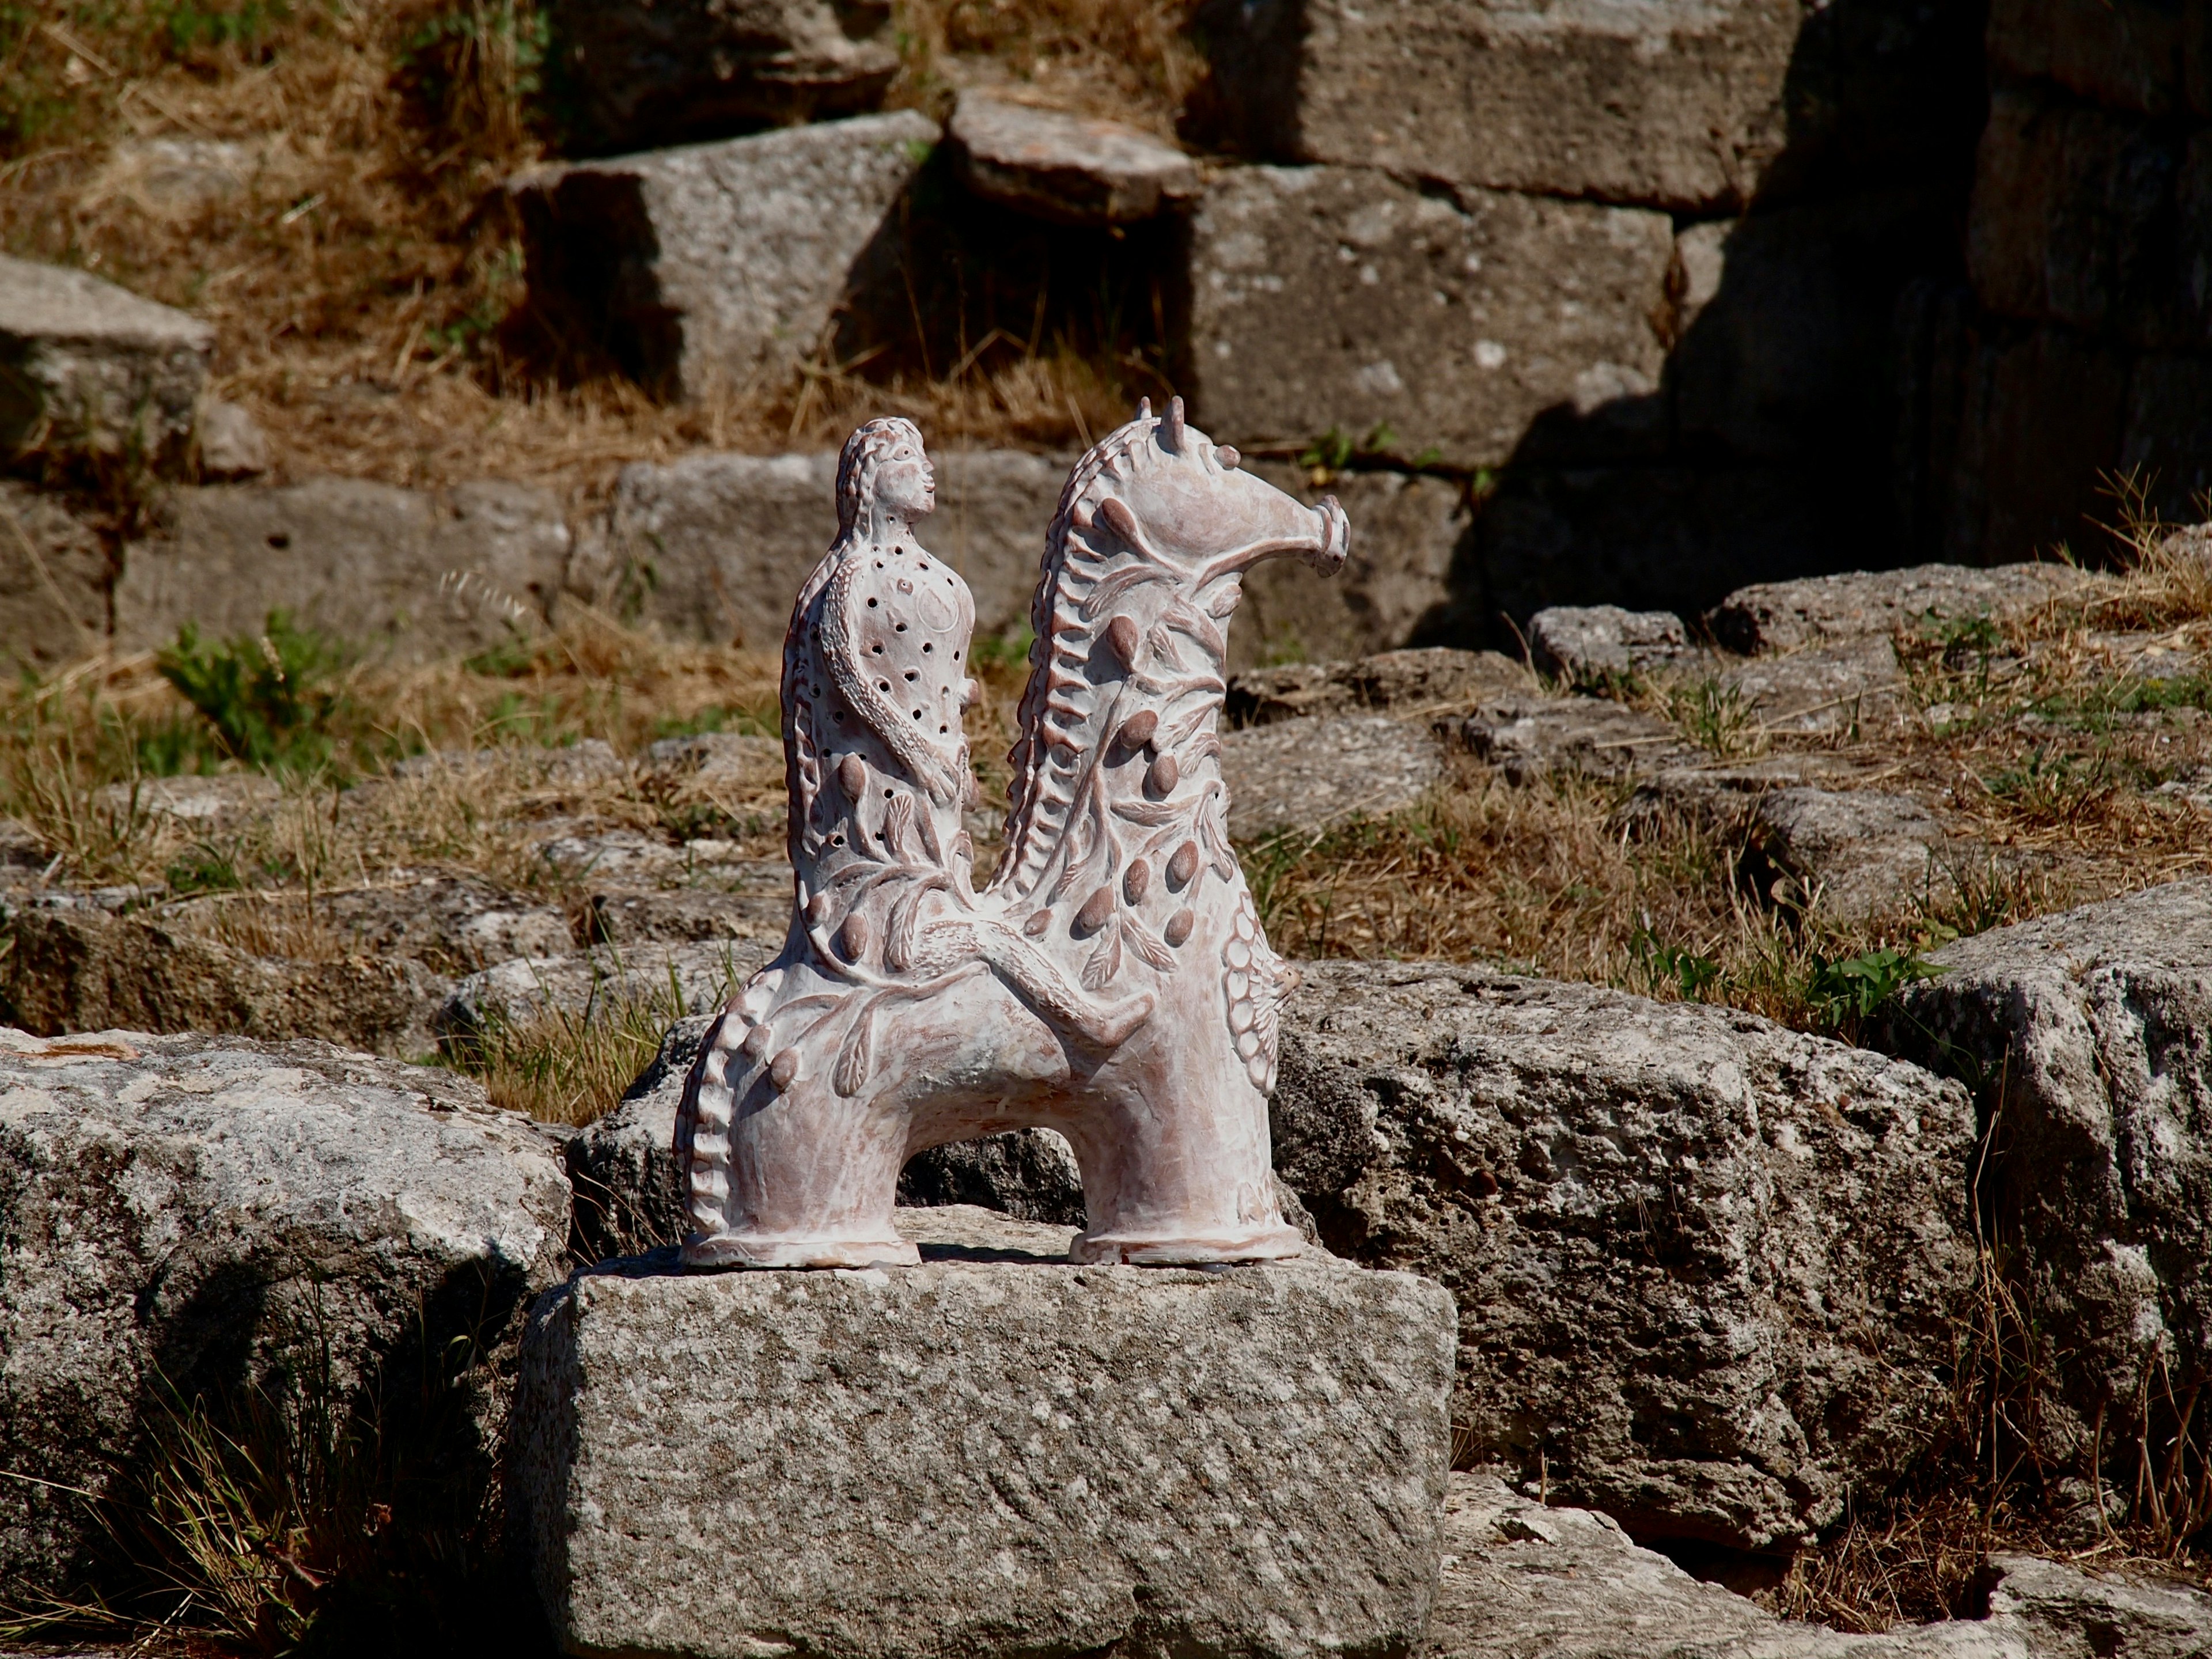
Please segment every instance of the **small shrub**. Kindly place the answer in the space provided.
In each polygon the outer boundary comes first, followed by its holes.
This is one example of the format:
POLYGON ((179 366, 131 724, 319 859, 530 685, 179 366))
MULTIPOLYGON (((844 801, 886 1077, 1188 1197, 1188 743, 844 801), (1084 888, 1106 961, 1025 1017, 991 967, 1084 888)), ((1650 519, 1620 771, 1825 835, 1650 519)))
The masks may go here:
POLYGON ((159 653, 159 672, 204 717, 227 756, 258 767, 313 769, 328 763, 332 747, 331 721, 342 696, 328 682, 343 660, 335 646, 318 634, 294 628, 284 611, 270 611, 262 635, 218 644, 203 642, 190 623, 181 628, 175 646, 159 653))

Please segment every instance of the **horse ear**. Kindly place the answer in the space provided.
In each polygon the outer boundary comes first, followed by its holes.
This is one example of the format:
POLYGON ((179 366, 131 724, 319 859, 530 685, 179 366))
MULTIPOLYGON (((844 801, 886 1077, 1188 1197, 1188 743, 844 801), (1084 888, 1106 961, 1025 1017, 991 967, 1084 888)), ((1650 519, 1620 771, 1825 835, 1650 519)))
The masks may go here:
POLYGON ((1170 447, 1179 454, 1185 448, 1185 405, 1180 396, 1171 398, 1166 418, 1170 447))
POLYGON ((1152 411, 1149 397, 1140 398, 1139 408, 1135 418, 1139 420, 1150 418, 1152 411))

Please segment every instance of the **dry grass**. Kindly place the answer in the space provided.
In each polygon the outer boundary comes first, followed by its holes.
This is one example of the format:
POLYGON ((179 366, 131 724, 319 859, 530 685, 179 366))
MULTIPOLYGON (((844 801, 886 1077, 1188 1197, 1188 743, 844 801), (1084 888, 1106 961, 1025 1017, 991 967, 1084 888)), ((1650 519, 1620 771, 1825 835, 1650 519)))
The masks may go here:
MULTIPOLYGON (((950 379, 859 380, 824 358, 796 382, 681 406, 661 406, 602 365, 578 362, 525 306, 520 245, 497 186, 544 148, 536 68, 544 22, 528 0, 404 0, 398 5, 265 3, 260 0, 61 0, 38 9, 1 13, 0 242, 12 254, 76 264, 211 321, 218 331, 216 392, 250 409, 270 434, 280 477, 333 472, 422 487, 489 475, 544 483, 578 498, 604 492, 622 465, 702 447, 762 451, 834 446, 860 417, 890 411, 916 417, 937 443, 1071 447, 1118 423, 1136 396, 1161 389, 1143 361, 1040 342, 1024 353, 999 352, 950 379), (235 188, 210 198, 185 199, 150 187, 149 141, 220 140, 240 146, 235 188)), ((1000 81, 1022 94, 1168 126, 1196 67, 1178 32, 1182 7, 1153 0, 911 0, 899 21, 909 61, 896 100, 944 105, 951 81, 1000 81)))

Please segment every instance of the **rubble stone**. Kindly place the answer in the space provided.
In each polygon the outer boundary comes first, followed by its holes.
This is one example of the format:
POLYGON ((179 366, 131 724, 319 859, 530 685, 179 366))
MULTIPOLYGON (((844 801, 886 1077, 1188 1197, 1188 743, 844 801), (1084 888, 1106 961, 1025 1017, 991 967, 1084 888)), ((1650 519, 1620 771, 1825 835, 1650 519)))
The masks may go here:
POLYGON ((1379 817, 1414 805, 1442 780, 1443 747, 1423 726, 1382 715, 1368 714, 1285 722, 1222 734, 1220 765, 1229 796, 1229 828, 1235 839, 1251 840, 1286 831, 1316 832, 1341 826, 1356 817, 1379 817))
MULTIPOLYGON (((769 456, 698 453, 665 465, 632 465, 620 476, 603 544, 577 581, 587 595, 617 610, 633 611, 674 635, 763 648, 779 646, 789 621, 791 599, 836 533, 834 453, 769 456)), ((998 635, 1026 623, 1045 534, 1065 482, 1066 466, 1048 458, 1013 452, 951 452, 938 455, 938 509, 918 526, 928 550, 961 573, 975 596, 978 636, 998 635)))
POLYGON ((562 586, 571 539, 558 503, 547 490, 498 480, 466 483, 435 495, 363 480, 324 477, 276 489, 222 485, 178 490, 164 529, 125 550, 114 599, 118 642, 146 649, 167 645, 186 623, 216 639, 258 635, 272 609, 287 611, 294 623, 411 661, 481 650, 546 626, 562 586))
POLYGON ((1616 778, 1657 769, 1698 753, 1672 723, 1603 698, 1580 696, 1557 697, 1525 694, 1487 701, 1459 726, 1459 740, 1479 758, 1500 769, 1512 783, 1522 787, 1556 773, 1576 772, 1598 777, 1616 778))
POLYGON ((1386 425, 1401 449, 1466 466, 1500 465, 1513 455, 1538 413, 1563 405, 1591 415, 1620 404, 1638 410, 1635 431, 1592 436, 1593 447, 1651 450, 1664 439, 1654 392, 1666 354, 1651 320, 1662 311, 1673 254, 1673 228, 1666 215, 1462 187, 1450 194, 1428 193, 1357 168, 1237 167, 1212 176, 1192 223, 1188 389, 1198 418, 1215 440, 1248 447, 1309 443, 1329 426, 1358 438, 1386 425))
POLYGON ((2100 1577, 2060 1563, 2017 1554, 1992 1556, 1989 1568, 1998 1578, 1990 1595, 1990 1621, 2019 1626, 2033 1659, 2185 1659, 2212 1645, 2212 1597, 2180 1583, 2118 1576, 2100 1577))
POLYGON ((1878 730, 1888 725, 1901 711, 1905 680, 1890 638, 1877 635, 1822 643, 1726 669, 1716 678, 1716 684, 1741 699, 1746 715, 1766 732, 1814 734, 1854 730, 1878 730))
POLYGON ((0 480, 0 658, 40 671, 93 653, 106 645, 107 596, 112 579, 111 556, 102 537, 57 500, 13 480, 0 480))
POLYGON ((1916 896, 1948 892, 1950 880, 1937 854, 1945 837, 1933 814, 1911 797, 1876 791, 1835 792, 1794 787, 1758 797, 1751 812, 1753 837, 1765 856, 1786 873, 1771 891, 1772 897, 1852 921, 1899 910, 1916 896))
POLYGON ((899 57, 885 27, 890 9, 828 0, 562 0, 551 11, 556 49, 577 91, 578 137, 583 153, 651 149, 729 135, 763 125, 787 125, 873 109, 897 70, 899 57))
POLYGON ((568 1194, 556 1152, 532 1124, 487 1107, 480 1085, 453 1073, 396 1065, 312 1042, 269 1045, 231 1038, 109 1031, 49 1042, 0 1030, 0 1463, 17 1477, 0 1483, 0 1577, 16 1596, 72 1589, 98 1525, 74 1489, 104 1490, 143 1448, 164 1384, 185 1398, 248 1384, 328 1389, 324 1407, 341 1414, 365 1395, 381 1402, 387 1431, 423 1435, 413 1447, 455 1479, 488 1477, 497 1457, 497 1364, 472 1380, 471 1409, 435 1425, 410 1417, 410 1401, 435 1393, 456 1340, 508 1357, 530 1298, 558 1279, 568 1231, 568 1194))
POLYGON ((213 1031, 272 1041, 312 1037, 402 1057, 421 1056, 433 1047, 429 1018, 447 994, 449 982, 410 957, 380 955, 305 961, 253 955, 159 921, 106 915, 95 909, 22 908, 10 911, 4 924, 14 945, 0 963, 0 1018, 40 1034, 122 1029, 161 1032, 213 1031))
POLYGON ((817 349, 858 262, 941 135, 935 123, 910 110, 570 166, 544 166, 517 177, 507 187, 520 210, 533 302, 572 319, 586 338, 603 343, 628 374, 661 397, 690 398, 782 380, 817 349))
POLYGON ((472 1042, 496 1025, 556 1018, 583 1024, 638 1006, 653 1006, 673 1017, 720 1006, 774 954, 773 947, 756 940, 732 939, 702 944, 651 943, 546 957, 518 957, 470 975, 455 985, 435 1017, 441 1039, 450 1044, 472 1042))
POLYGON ((1997 1126, 1989 1162, 2001 1218, 2023 1254, 2019 1277, 2032 1329, 2066 1334, 2047 1358, 2086 1450, 2102 1401, 2130 1398, 2155 1354, 2180 1376, 2212 1368, 2212 1292, 2201 1266, 2212 1254, 2212 1146, 2203 1132, 2212 1087, 2212 881, 2197 878, 1964 939, 1933 954, 1940 977, 1902 988, 1877 1042, 1888 1049, 1978 1082, 1984 1119, 1997 1126))
POLYGON ((1452 1318, 1449 1297, 1428 1280, 1319 1263, 1252 1266, 1230 1273, 1057 1264, 1019 1243, 1041 1232, 1001 1218, 979 1244, 967 1211, 904 1212, 925 1253, 922 1266, 896 1271, 682 1274, 635 1261, 580 1275, 533 1310, 520 1387, 510 1516, 559 1640, 573 1650, 743 1657, 769 1632, 804 1649, 875 1659, 915 1652, 1265 1652, 1288 1657, 1407 1650, 1426 1624, 1439 1564, 1437 1513, 1446 1484, 1452 1318))
POLYGON ((181 311, 152 302, 82 270, 0 257, 0 451, 12 451, 31 441, 112 452, 134 445, 155 458, 183 443, 189 434, 216 337, 210 325, 181 311))
POLYGON ((1196 167, 1182 151, 1142 131, 1117 122, 1017 104, 979 92, 963 93, 947 128, 962 179, 975 193, 1036 216, 1073 225, 1121 224, 1149 218, 1187 202, 1200 191, 1196 167))
POLYGON ((227 401, 210 398, 200 404, 196 423, 195 437, 200 475, 206 478, 233 481, 259 476, 270 471, 270 459, 267 435, 246 409, 227 401))
POLYGON ((1748 586, 1731 593, 1708 614, 1706 622, 1721 644, 1744 655, 1785 651, 1818 641, 1885 636, 1928 619, 1942 621, 1983 617, 2001 620, 2029 613, 2062 596, 2081 596, 2107 579, 2058 564, 2011 564, 1984 569, 1933 563, 1890 571, 1866 571, 1748 586))
POLYGON ((1434 1275, 1457 1297, 1463 1322, 1455 1418, 1463 1448, 1546 1479, 1560 1500, 1602 1509, 1639 1534, 1767 1548, 1826 1525, 1854 1485, 1873 1487, 1909 1468, 1945 1420, 1955 1319, 1977 1280, 1963 1176, 1976 1141, 1973 1109, 1963 1088, 1921 1070, 1725 1008, 1650 1000, 1595 987, 1512 979, 1478 968, 1306 962, 1284 1013, 1279 1081, 1271 1109, 1276 1165, 1338 1255, 1434 1275))
POLYGON ((1296 664, 1248 671, 1231 678, 1225 699, 1228 718, 1237 726, 1257 726, 1290 719, 1328 717, 1362 712, 1388 713, 1397 718, 1427 720, 1488 695, 1530 689, 1526 670, 1498 653, 1424 647, 1381 653, 1355 659, 1296 664))
POLYGON ((1539 612, 1530 620, 1528 634, 1532 659, 1538 670, 1571 682, 1641 673, 1688 659, 1692 650, 1681 619, 1670 611, 1631 612, 1613 605, 1584 607, 1551 607, 1539 612))

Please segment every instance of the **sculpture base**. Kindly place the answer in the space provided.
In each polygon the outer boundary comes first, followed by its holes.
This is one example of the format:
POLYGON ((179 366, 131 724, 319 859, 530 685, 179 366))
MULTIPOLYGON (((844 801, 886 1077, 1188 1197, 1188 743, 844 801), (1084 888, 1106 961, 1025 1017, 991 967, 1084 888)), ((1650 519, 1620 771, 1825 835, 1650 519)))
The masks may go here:
POLYGON ((923 1265, 902 1271, 681 1274, 670 1251, 578 1278, 540 1301, 524 1342, 509 1486, 513 1522, 564 1652, 757 1659, 797 1651, 853 1658, 1114 1650, 1120 1659, 1194 1653, 1287 1658, 1403 1654, 1421 1637, 1437 1576, 1456 1326, 1450 1296, 1431 1281, 1317 1260, 1205 1273, 1054 1261, 1068 1233, 956 1210, 900 1213, 902 1231, 921 1233, 923 1265))
POLYGON ((1155 1238, 1119 1234, 1079 1234, 1066 1249, 1069 1261, 1083 1264, 1121 1264, 1152 1267, 1237 1264, 1289 1260, 1301 1255, 1307 1249, 1303 1235, 1287 1224, 1278 1224, 1217 1238, 1155 1238))

